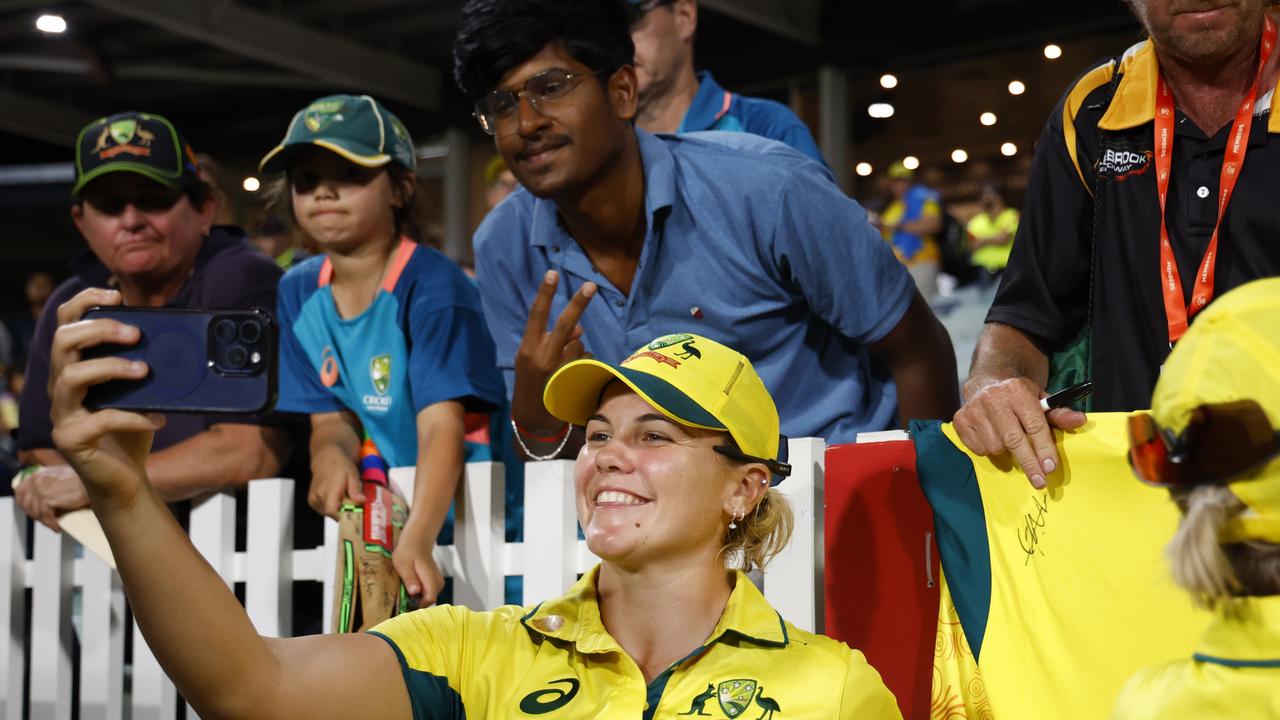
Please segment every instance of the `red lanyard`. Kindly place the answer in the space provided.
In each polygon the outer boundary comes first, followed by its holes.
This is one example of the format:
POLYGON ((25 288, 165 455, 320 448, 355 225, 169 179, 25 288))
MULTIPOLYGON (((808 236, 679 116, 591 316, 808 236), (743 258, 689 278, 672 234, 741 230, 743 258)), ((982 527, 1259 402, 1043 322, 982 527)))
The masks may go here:
POLYGON ((1183 290, 1166 222, 1166 208, 1174 133, 1174 102, 1162 72, 1158 77, 1157 100, 1155 116, 1155 155, 1160 212, 1161 281, 1171 347, 1186 331, 1189 319, 1212 300, 1219 233, 1225 211, 1245 160, 1258 86, 1276 40, 1277 29, 1269 15, 1265 20, 1258 69, 1252 86, 1239 108, 1232 128, 1221 171, 1217 220, 1207 249, 1196 277, 1189 306, 1183 307, 1183 290))

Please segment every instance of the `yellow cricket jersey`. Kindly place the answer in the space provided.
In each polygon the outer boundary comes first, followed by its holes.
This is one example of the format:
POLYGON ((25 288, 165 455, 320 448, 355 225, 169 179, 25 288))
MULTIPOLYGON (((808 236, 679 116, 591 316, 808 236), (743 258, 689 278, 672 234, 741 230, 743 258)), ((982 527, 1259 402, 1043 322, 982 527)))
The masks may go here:
POLYGON ((1170 720, 1200 720, 1204 718, 1231 718, 1241 720, 1280 720, 1280 595, 1252 599, 1245 607, 1243 616, 1234 620, 1218 615, 1202 637, 1192 658, 1173 662, 1141 671, 1125 686, 1111 716, 1113 720, 1165 719, 1170 720))
POLYGON ((1016 232, 1019 219, 1019 212, 1013 208, 1006 208, 993 218, 984 211, 972 217, 966 227, 967 232, 975 238, 981 240, 993 237, 1002 233, 1007 233, 1009 237, 1007 242, 997 245, 985 245, 973 251, 971 257, 973 264, 993 272, 1004 269, 1007 265, 1013 244, 1013 237, 1016 232))
POLYGON ((1195 609, 1187 595, 1172 584, 1164 551, 1176 528, 1180 515, 1166 492, 1136 481, 1127 463, 1126 413, 1092 413, 1083 429, 1054 433, 1062 466, 1044 492, 1032 488, 1018 466, 1006 457, 984 458, 968 453, 949 424, 912 423, 920 483, 933 509, 940 557, 948 595, 943 598, 939 641, 950 649, 936 658, 934 695, 946 718, 1081 720, 1107 717, 1122 686, 1138 669, 1173 658, 1186 656, 1212 616, 1195 609))
POLYGON ((509 606, 490 612, 476 612, 463 607, 445 606, 420 610, 388 620, 370 631, 390 642, 399 657, 416 720, 546 717, 567 718, 671 719, 689 717, 765 720, 854 718, 870 720, 901 717, 894 698, 860 652, 827 637, 802 631, 783 620, 744 574, 738 572, 728 604, 709 640, 646 685, 641 671, 603 626, 596 594, 597 566, 560 598, 529 608, 509 606))

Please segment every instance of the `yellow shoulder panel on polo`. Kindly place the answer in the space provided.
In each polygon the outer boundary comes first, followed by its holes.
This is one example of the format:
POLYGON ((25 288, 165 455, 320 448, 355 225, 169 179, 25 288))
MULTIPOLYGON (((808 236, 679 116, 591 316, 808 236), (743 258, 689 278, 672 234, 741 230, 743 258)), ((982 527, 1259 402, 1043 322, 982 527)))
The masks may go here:
POLYGON ((782 620, 745 575, 738 573, 730 600, 710 640, 646 685, 640 670, 602 625, 596 594, 597 568, 583 577, 565 596, 530 608, 505 607, 489 613, 448 606, 428 609, 399 616, 376 627, 373 632, 387 639, 399 655, 416 720, 443 718, 635 718, 672 720, 684 716, 778 720, 789 718, 901 718, 893 696, 859 652, 829 638, 805 632, 782 620))

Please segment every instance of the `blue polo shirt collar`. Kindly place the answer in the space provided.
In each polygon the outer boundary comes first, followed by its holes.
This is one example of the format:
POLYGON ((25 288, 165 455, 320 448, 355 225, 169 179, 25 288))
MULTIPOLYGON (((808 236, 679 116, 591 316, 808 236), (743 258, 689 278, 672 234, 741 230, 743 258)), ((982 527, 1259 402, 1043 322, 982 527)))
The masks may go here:
MULTIPOLYGON (((675 162, 671 152, 661 140, 642 130, 636 128, 635 133, 639 147, 645 180, 645 208, 650 234, 659 214, 668 211, 675 203, 677 194, 675 162)), ((531 245, 548 251, 552 264, 586 278, 594 277, 589 261, 576 245, 560 220, 554 200, 535 197, 529 237, 531 245), (577 252, 568 252, 570 246, 574 247, 577 252)))
POLYGON ((726 98, 732 98, 715 80, 709 71, 702 71, 697 74, 699 88, 679 128, 677 133, 703 131, 712 129, 728 110, 726 98))

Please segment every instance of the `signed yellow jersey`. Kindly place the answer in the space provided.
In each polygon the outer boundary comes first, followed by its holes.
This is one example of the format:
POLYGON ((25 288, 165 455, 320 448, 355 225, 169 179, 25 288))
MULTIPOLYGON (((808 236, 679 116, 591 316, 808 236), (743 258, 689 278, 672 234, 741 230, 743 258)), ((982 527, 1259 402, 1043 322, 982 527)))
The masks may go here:
POLYGON ((1180 515, 1165 491, 1142 485, 1128 468, 1125 413, 1093 413, 1081 430, 1055 433, 1062 466, 1044 492, 1033 489, 1017 465, 1006 458, 983 458, 967 452, 950 425, 912 423, 921 486, 934 511, 940 558, 949 596, 943 602, 945 630, 950 607, 964 637, 949 636, 958 651, 937 659, 935 697, 956 710, 946 718, 1051 719, 1106 718, 1124 682, 1141 667, 1187 655, 1212 616, 1194 608, 1188 596, 1173 585, 1163 551, 1174 532, 1180 515), (947 662, 977 666, 946 668, 947 662))
POLYGON ((1231 718, 1235 720, 1280 720, 1280 595, 1248 600, 1240 617, 1217 616, 1190 657, 1142 671, 1125 686, 1112 715, 1112 720, 1199 720, 1203 718, 1231 718))
POLYGON ((504 607, 492 612, 476 612, 462 607, 444 606, 417 611, 388 620, 370 631, 386 639, 396 651, 410 695, 415 720, 546 717, 553 718, 673 719, 684 717, 772 720, 834 718, 862 719, 901 718, 895 700, 860 652, 830 638, 801 631, 783 620, 744 574, 736 573, 734 588, 722 617, 707 642, 647 684, 638 667, 603 626, 596 594, 597 567, 576 583, 566 596, 530 608, 504 607))

